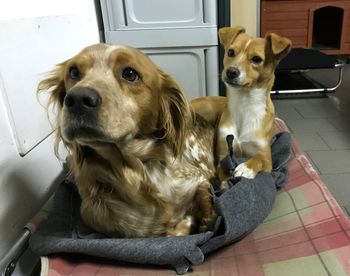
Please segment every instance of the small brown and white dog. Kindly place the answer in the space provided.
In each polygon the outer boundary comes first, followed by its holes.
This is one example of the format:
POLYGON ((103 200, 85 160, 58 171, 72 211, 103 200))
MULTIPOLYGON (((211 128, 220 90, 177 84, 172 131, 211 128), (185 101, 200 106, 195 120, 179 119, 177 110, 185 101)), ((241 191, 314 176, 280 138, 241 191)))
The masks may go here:
POLYGON ((128 237, 149 237, 183 235, 189 234, 196 223, 200 231, 209 228, 215 216, 211 203, 210 180, 215 174, 214 148, 213 143, 215 132, 213 127, 199 117, 195 118, 179 86, 173 79, 158 68, 147 56, 136 49, 125 46, 98 44, 83 49, 80 53, 57 66, 48 77, 39 84, 38 91, 49 91, 51 103, 57 107, 57 144, 61 142, 68 148, 70 155, 69 165, 82 200, 80 212, 85 223, 94 229, 109 236, 128 237))
MULTIPOLYGON (((254 38, 246 34, 242 26, 230 28, 226 27, 219 30, 220 43, 225 47, 224 68, 222 74, 222 80, 226 86, 227 102, 221 115, 217 128, 217 140, 216 153, 217 161, 221 160, 228 152, 226 138, 230 134, 234 134, 233 149, 235 157, 249 157, 247 161, 237 166, 234 172, 235 177, 254 178, 259 171, 271 172, 272 166, 270 143, 274 126, 274 107, 270 97, 270 93, 275 79, 274 71, 280 60, 287 55, 291 48, 291 41, 271 32, 263 38, 254 38)), ((204 110, 212 110, 212 117, 216 117, 217 109, 223 107, 223 101, 218 96, 194 102, 195 111, 206 117, 204 110)), ((218 173, 220 180, 224 181, 227 177, 219 166, 218 173)))

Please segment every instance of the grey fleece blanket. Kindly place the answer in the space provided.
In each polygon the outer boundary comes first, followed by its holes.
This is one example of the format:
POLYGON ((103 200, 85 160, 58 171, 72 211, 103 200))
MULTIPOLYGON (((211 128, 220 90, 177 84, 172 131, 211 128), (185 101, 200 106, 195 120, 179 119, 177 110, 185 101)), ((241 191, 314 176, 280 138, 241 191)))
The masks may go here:
MULTIPOLYGON (((30 239, 30 245, 33 251, 40 255, 48 255, 54 253, 78 253, 133 263, 161 265, 170 265, 175 268, 178 275, 187 272, 191 265, 197 265, 203 263, 205 254, 241 239, 255 229, 267 216, 272 208, 277 190, 286 183, 287 175, 287 164, 291 150, 291 138, 289 133, 280 133, 274 137, 272 144, 273 169, 272 173, 259 173, 254 180, 230 177, 229 182, 229 189, 223 192, 213 190, 213 204, 218 216, 214 230, 209 232, 180 237, 147 238, 143 239, 126 239, 108 238, 87 228, 83 223, 79 215, 80 201, 79 195, 71 183, 62 183, 56 192, 54 208, 49 217, 40 224, 37 230, 30 239)), ((222 163, 227 170, 232 172, 235 166, 244 160, 236 160, 229 154, 222 163)))

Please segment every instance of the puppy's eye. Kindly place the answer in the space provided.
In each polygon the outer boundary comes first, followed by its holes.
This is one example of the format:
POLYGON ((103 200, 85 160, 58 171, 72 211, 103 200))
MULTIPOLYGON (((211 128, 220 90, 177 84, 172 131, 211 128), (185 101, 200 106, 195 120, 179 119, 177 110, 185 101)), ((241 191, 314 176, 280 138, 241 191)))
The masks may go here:
POLYGON ((256 64, 260 64, 262 62, 262 58, 258 56, 253 56, 251 60, 252 60, 252 62, 256 64))
POLYGON ((79 79, 81 75, 81 74, 78 68, 74 66, 72 66, 69 70, 69 77, 73 80, 79 79))
POLYGON ((229 49, 227 52, 227 56, 230 57, 234 57, 235 55, 235 51, 233 49, 229 49))
POLYGON ((124 80, 131 82, 137 82, 140 78, 140 77, 137 71, 134 69, 130 67, 127 67, 123 69, 121 75, 124 80))

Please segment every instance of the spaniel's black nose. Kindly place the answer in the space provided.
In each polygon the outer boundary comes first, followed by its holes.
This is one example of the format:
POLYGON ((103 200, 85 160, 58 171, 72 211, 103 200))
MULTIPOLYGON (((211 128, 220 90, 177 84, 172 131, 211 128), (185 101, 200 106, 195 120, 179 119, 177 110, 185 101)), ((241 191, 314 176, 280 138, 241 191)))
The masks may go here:
POLYGON ((96 90, 90 88, 82 87, 76 87, 67 92, 67 94, 64 99, 64 105, 71 111, 79 112, 79 111, 83 112, 87 110, 91 111, 98 108, 101 104, 102 101, 100 96, 96 90))

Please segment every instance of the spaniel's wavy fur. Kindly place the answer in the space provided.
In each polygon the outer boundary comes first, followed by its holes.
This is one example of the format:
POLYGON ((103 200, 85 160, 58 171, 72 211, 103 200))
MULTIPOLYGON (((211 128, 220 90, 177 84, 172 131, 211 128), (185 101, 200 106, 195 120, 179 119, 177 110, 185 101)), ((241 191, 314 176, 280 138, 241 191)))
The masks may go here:
POLYGON ((212 209, 209 180, 215 173, 213 146, 214 129, 199 117, 195 118, 179 86, 172 78, 157 67, 146 55, 131 47, 101 44, 97 44, 84 49, 76 56, 56 66, 47 78, 40 82, 37 91, 48 91, 50 95, 50 102, 56 106, 58 113, 56 122, 57 146, 61 141, 70 151, 69 165, 82 200, 81 215, 86 224, 98 231, 110 236, 133 237, 144 237, 184 235, 197 230, 204 230, 210 227, 215 215, 212 209))

